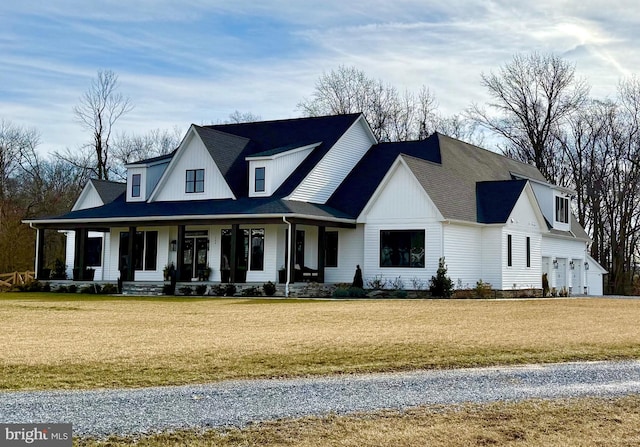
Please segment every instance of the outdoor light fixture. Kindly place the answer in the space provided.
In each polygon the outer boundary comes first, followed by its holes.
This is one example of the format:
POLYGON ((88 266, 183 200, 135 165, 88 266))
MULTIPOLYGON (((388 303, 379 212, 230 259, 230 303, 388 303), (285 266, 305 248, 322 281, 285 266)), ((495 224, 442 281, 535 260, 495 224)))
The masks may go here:
POLYGON ((176 240, 172 240, 170 243, 170 251, 174 252, 177 251, 177 242, 176 240))
POLYGON ((574 262, 572 259, 569 264, 570 265, 570 269, 573 270, 574 270, 575 267, 574 262))
POLYGON ((558 263, 557 259, 554 259, 553 262, 553 267, 554 269, 558 269, 558 263))
POLYGON ((589 263, 585 261, 584 264, 584 266, 585 270, 589 270, 589 263))

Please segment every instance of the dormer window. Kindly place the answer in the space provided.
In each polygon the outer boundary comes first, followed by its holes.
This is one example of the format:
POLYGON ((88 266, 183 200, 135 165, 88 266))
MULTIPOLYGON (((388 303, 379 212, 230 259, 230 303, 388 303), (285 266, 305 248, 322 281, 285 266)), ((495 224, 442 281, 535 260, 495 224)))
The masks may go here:
POLYGON ((131 197, 140 197, 141 193, 141 174, 134 174, 132 175, 131 184, 131 197))
POLYGON ((255 170, 255 192, 264 192, 265 190, 265 167, 256 167, 255 170))
POLYGON ((193 170, 186 170, 186 176, 185 193, 200 193, 204 192, 204 169, 197 169, 193 170))
POLYGON ((555 221, 562 223, 569 223, 569 202, 568 198, 556 196, 555 201, 555 221))

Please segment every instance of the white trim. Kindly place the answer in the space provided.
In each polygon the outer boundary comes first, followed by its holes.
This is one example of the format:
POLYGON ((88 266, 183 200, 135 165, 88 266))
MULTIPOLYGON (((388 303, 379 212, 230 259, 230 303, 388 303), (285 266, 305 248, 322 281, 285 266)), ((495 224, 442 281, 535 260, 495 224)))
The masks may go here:
POLYGON ((441 221, 445 220, 442 214, 423 187, 417 179, 403 158, 402 154, 399 154, 381 181, 365 206, 357 218, 357 223, 366 223, 366 217, 370 210, 384 190, 391 179, 399 167, 401 165, 405 167, 410 174, 412 178, 420 188, 424 192, 425 196, 432 206, 436 209, 438 214, 436 218, 441 221))
POLYGON ((517 178, 524 179, 529 181, 535 183, 546 186, 554 190, 560 191, 571 195, 575 195, 576 191, 569 188, 564 187, 556 185, 543 181, 529 177, 519 173, 510 172, 511 175, 517 178))
POLYGON ((172 159, 174 154, 170 157, 169 158, 170 153, 163 156, 166 157, 166 158, 148 163, 133 163, 125 164, 124 167, 128 169, 129 168, 147 168, 155 166, 162 164, 169 163, 172 159))
POLYGON ((272 155, 254 156, 249 156, 245 157, 245 161, 255 161, 274 160, 281 157, 299 152, 310 149, 314 149, 322 144, 322 140, 321 142, 313 143, 308 145, 295 148, 281 152, 272 155))

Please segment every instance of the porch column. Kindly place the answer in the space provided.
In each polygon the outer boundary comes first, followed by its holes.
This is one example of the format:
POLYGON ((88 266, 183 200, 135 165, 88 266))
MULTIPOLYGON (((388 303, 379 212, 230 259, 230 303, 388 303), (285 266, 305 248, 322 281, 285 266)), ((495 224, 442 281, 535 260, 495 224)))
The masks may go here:
POLYGON ((324 283, 325 277, 325 246, 326 226, 318 226, 318 253, 317 268, 318 272, 317 281, 319 283, 324 283))
POLYGON ((185 225, 178 225, 177 239, 176 244, 176 270, 175 274, 178 281, 182 281, 182 273, 184 269, 184 247, 185 229, 185 225))
POLYGON ((237 261, 238 257, 237 253, 238 243, 239 224, 232 224, 231 233, 231 240, 230 265, 230 283, 235 283, 237 275, 237 261))
POLYGON ((74 263, 74 273, 77 272, 73 279, 76 280, 82 280, 84 276, 85 264, 85 258, 87 233, 88 233, 86 229, 75 229, 75 240, 74 263))
POLYGON ((134 253, 134 249, 136 233, 136 227, 129 227, 129 235, 127 251, 128 263, 127 261, 126 280, 129 281, 134 281, 135 279, 134 253))
POLYGON ((296 239, 297 231, 297 227, 295 223, 291 221, 290 229, 291 233, 288 235, 291 239, 291 253, 288 253, 289 257, 288 262, 289 282, 294 284, 295 280, 296 272, 295 268, 296 262, 296 251, 297 243, 296 239))
POLYGON ((43 278, 43 269, 45 265, 45 229, 36 229, 36 252, 35 269, 36 279, 41 280, 47 280, 50 278, 43 278))

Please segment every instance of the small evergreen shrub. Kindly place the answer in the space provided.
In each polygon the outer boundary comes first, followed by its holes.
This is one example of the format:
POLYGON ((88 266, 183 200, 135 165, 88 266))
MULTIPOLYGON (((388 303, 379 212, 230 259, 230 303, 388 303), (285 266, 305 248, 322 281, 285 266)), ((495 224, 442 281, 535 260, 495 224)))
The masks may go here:
POLYGON ((406 290, 398 289, 396 290, 395 290, 391 293, 391 297, 396 298, 407 298, 408 294, 406 290))
POLYGON ((68 286, 68 293, 77 293, 78 289, 77 285, 73 284, 72 284, 68 286))
POLYGON ((350 296, 349 293, 349 289, 341 287, 337 287, 334 291, 333 290, 332 297, 337 298, 347 298, 350 296))
POLYGON ((68 293, 68 289, 67 286, 62 285, 55 289, 54 293, 68 293))
POLYGON ((117 287, 112 284, 105 284, 102 288, 100 293, 103 294, 117 294, 117 287))
POLYGON ((430 283, 430 291, 432 296, 437 297, 449 298, 452 296, 453 288, 453 282, 447 275, 447 268, 445 262, 445 258, 443 257, 439 259, 439 266, 437 271, 436 276, 432 276, 430 283))
POLYGON ((224 296, 225 290, 225 286, 221 284, 214 284, 216 285, 212 285, 210 290, 210 294, 216 296, 224 296))
POLYGON ((476 297, 484 299, 489 298, 491 297, 492 287, 490 283, 483 282, 480 278, 476 284, 475 291, 476 297))
POLYGON ((264 284, 263 284, 262 288, 266 296, 273 296, 276 292, 276 285, 270 281, 264 284))
POLYGON ((163 294, 166 295, 175 295, 175 288, 176 288, 175 284, 165 284, 163 287, 163 294))
POLYGON ((45 292, 51 292, 51 287, 49 283, 45 283, 42 287, 42 291, 45 292))
POLYGON ((242 288, 241 295, 244 297, 251 297, 262 296, 262 292, 259 287, 254 286, 250 286, 243 289, 242 288))
POLYGON ((196 289, 196 295, 200 296, 204 296, 205 295, 207 290, 207 286, 202 284, 198 285, 197 284, 195 291, 196 289))
POLYGON ((180 293, 185 296, 189 296, 192 294, 192 290, 190 286, 184 286, 179 289, 180 293))

